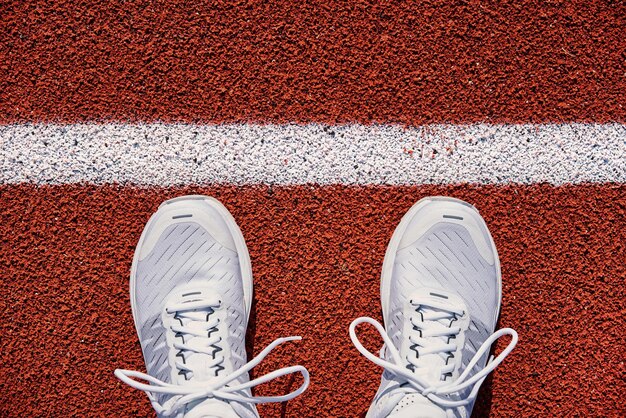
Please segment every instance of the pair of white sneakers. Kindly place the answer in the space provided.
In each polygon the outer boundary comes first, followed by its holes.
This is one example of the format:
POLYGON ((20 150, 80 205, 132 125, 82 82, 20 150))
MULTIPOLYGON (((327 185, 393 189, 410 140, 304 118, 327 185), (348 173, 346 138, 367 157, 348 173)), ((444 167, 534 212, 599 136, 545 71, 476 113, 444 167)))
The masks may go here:
MULTIPOLYGON (((117 369, 114 374, 128 385, 146 392, 159 417, 196 418, 258 417, 256 403, 288 401, 305 391, 309 383, 309 373, 302 365, 286 367, 250 381, 248 374, 275 346, 301 337, 277 339, 248 363, 246 356, 245 337, 252 299, 253 283, 249 254, 242 234, 231 214, 218 200, 204 196, 184 196, 164 202, 150 219, 141 236, 134 255, 130 283, 131 306, 148 373, 117 369), (267 397, 252 396, 251 389, 255 386, 292 373, 301 373, 304 382, 297 390, 281 396, 267 397)), ((349 330, 352 341, 361 353, 384 370, 380 387, 367 414, 367 418, 469 417, 480 386, 486 377, 510 352, 518 341, 516 331, 507 328, 494 333, 500 308, 501 294, 500 264, 493 240, 484 221, 473 206, 460 200, 443 197, 428 197, 417 202, 404 217, 393 234, 385 256, 381 282, 381 299, 385 328, 374 319, 362 317, 353 321, 349 330), (365 322, 375 326, 385 342, 377 357, 362 346, 356 334, 356 326, 365 322), (497 358, 489 357, 489 349, 496 339, 506 334, 513 338, 497 358)))

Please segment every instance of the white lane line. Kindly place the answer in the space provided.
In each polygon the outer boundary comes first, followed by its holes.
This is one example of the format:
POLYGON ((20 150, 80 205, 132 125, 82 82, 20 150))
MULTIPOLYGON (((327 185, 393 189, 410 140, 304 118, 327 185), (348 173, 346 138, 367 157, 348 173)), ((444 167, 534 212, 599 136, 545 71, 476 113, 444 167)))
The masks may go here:
POLYGON ((216 125, 158 124, 78 124, 66 125, 44 124, 21 124, 0 126, 0 182, 47 184, 72 183, 130 183, 140 185, 170 185, 224 183, 233 184, 401 184, 498 183, 540 183, 626 182, 626 124, 464 125, 433 125, 409 128, 387 125, 262 125, 248 124, 216 125))

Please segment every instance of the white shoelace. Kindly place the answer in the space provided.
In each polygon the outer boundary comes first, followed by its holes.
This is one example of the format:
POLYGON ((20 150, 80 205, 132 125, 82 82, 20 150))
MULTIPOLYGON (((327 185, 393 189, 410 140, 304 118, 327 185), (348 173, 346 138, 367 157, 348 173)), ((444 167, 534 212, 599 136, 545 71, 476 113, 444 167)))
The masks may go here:
MULTIPOLYGON (((128 385, 145 392, 156 412, 164 416, 171 416, 188 404, 195 401, 211 398, 216 398, 222 400, 256 404, 274 402, 283 402, 293 399, 305 391, 309 384, 309 374, 307 369, 300 365, 282 368, 245 383, 229 386, 228 384, 248 372, 255 367, 275 348, 279 345, 289 341, 302 340, 299 336, 279 338, 274 341, 250 361, 237 370, 226 376, 207 382, 198 382, 198 384, 181 385, 166 383, 145 373, 135 371, 120 369, 115 370, 115 376, 128 385), (259 385, 289 374, 300 373, 304 381, 298 389, 285 395, 262 397, 248 395, 245 391, 259 385), (156 394, 168 394, 173 396, 162 404, 158 402, 156 394), (139 379, 149 382, 150 384, 141 383, 134 379, 139 379)), ((187 312, 180 315, 189 319, 197 320, 205 313, 188 311, 213 306, 216 302, 195 301, 191 303, 179 304, 168 307, 168 313, 177 312, 187 312)), ((205 333, 218 324, 214 322, 208 322, 208 317, 204 332, 197 330, 193 330, 183 326, 172 326, 172 331, 189 335, 205 337, 207 348, 219 342, 219 338, 206 337, 205 333)), ((212 354, 207 351, 190 347, 184 344, 175 343, 173 347, 181 352, 190 351, 195 353, 212 354)), ((182 363, 177 362, 176 367, 184 372, 193 372, 182 363)), ((224 358, 214 358, 209 367, 219 366, 224 358)))
POLYGON ((215 355, 222 350, 218 345, 221 341, 221 337, 215 335, 220 324, 220 320, 216 318, 215 309, 219 309, 221 302, 217 297, 211 298, 203 298, 196 300, 191 300, 166 306, 167 313, 174 316, 180 323, 173 322, 170 326, 172 332, 184 338, 181 344, 177 339, 173 344, 173 348, 178 350, 177 356, 182 356, 183 362, 176 361, 175 365, 184 375, 187 381, 187 373, 193 374, 193 370, 187 366, 186 362, 189 357, 194 354, 203 354, 206 363, 206 357, 210 356, 213 358, 205 365, 209 369, 215 369, 216 373, 223 368, 221 365, 224 361, 224 357, 215 355), (203 342, 203 347, 193 347, 185 343, 185 337, 198 338, 203 342), (190 324, 193 323, 198 327, 192 328, 184 323, 190 324))
MULTIPOLYGON (((461 327, 452 325, 459 317, 463 317, 464 313, 462 309, 457 309, 450 307, 444 309, 440 308, 433 308, 426 305, 410 303, 418 308, 414 312, 420 315, 418 320, 417 315, 413 315, 409 318, 413 332, 409 334, 409 341, 412 345, 411 348, 418 354, 418 358, 431 354, 436 354, 442 357, 446 364, 441 367, 440 374, 445 376, 451 374, 455 368, 455 364, 447 362, 450 358, 454 358, 453 354, 457 349, 456 343, 458 334, 461 332, 461 327), (432 337, 439 337, 433 341, 432 337), (447 342, 443 342, 447 336, 447 342), (419 350, 412 348, 419 347, 419 350), (451 339, 455 342, 450 343, 451 339), (447 325, 444 323, 449 321, 447 325)), ((417 369, 421 367, 420 362, 414 362, 411 358, 407 357, 406 359, 411 367, 417 369)))
MULTIPOLYGON (((481 385, 489 373, 495 369, 514 348, 518 340, 518 334, 512 329, 508 328, 500 329, 490 336, 481 346, 472 358, 463 372, 456 380, 450 383, 443 382, 439 385, 431 385, 424 378, 414 374, 405 367, 398 350, 393 344, 382 325, 377 321, 368 317, 359 317, 352 322, 349 329, 351 340, 360 353, 377 365, 392 373, 405 379, 411 388, 443 408, 456 408, 463 407, 471 403, 476 397, 481 385), (369 323, 375 327, 384 341, 384 347, 390 352, 392 361, 388 361, 373 354, 362 345, 356 334, 356 327, 363 323, 369 323), (491 356, 486 366, 468 379, 469 374, 480 359, 501 336, 510 335, 512 339, 505 349, 496 357, 491 356), (457 393, 471 386, 472 390, 466 397, 459 400, 453 400, 443 397, 449 395, 457 393)), ((436 347, 430 352, 439 352, 443 351, 449 347, 436 347)))

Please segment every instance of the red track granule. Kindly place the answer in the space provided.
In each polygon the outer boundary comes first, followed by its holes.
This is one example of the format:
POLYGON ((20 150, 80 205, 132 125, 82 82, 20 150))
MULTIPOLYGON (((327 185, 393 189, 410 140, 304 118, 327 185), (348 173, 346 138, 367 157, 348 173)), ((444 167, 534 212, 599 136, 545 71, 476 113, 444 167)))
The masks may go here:
MULTIPOLYGON (((359 355, 348 337, 348 323, 357 316, 368 315, 380 319, 379 274, 387 242, 400 218, 413 203, 426 195, 447 194, 468 200, 479 208, 492 232, 502 260, 503 300, 500 326, 514 327, 521 335, 518 347, 485 383, 475 410, 475 417, 625 416, 624 320, 626 232, 626 185, 547 186, 301 187, 220 187, 172 189, 107 186, 63 186, 45 187, 0 185, 0 311, 4 320, 0 322, 0 408, 4 417, 59 416, 154 416, 143 393, 125 386, 112 375, 115 368, 143 369, 143 361, 132 320, 128 292, 128 279, 133 250, 145 223, 162 200, 186 193, 207 193, 222 200, 240 224, 250 250, 255 278, 255 294, 248 348, 252 355, 280 336, 303 334, 304 341, 283 346, 254 371, 257 376, 279 367, 299 363, 311 370, 311 389, 289 404, 261 406, 260 411, 264 417, 362 417, 376 391, 381 370, 359 355)), ((283 391, 299 382, 284 381, 258 390, 263 394, 283 391)), ((381 344, 370 329, 363 338, 371 350, 381 344)))
POLYGON ((599 122, 626 121, 626 4, 622 1, 539 1, 535 0, 503 1, 454 0, 407 2, 324 1, 315 3, 287 1, 106 1, 54 2, 34 0, 30 1, 7 1, 0 3, 0 123, 32 121, 100 121, 104 120, 214 122, 394 122, 411 125, 438 122, 599 122))

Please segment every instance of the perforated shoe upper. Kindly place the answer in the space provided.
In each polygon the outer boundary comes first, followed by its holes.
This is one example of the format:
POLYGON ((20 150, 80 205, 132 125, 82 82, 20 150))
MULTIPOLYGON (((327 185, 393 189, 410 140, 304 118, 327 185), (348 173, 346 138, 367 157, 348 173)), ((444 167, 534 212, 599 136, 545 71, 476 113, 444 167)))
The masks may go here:
POLYGON ((245 333, 252 300, 252 273, 246 244, 239 228, 227 209, 214 199, 202 196, 186 196, 165 202, 152 217, 143 232, 136 250, 131 273, 131 305, 148 373, 122 369, 115 370, 115 376, 131 387, 144 391, 159 417, 196 418, 258 418, 257 403, 284 402, 295 398, 306 390, 310 382, 308 370, 300 365, 280 368, 250 381, 249 374, 274 348, 286 342, 300 340, 299 336, 277 338, 250 361, 246 360, 245 333), (283 395, 253 396, 251 390, 256 386, 293 374, 302 375, 302 385, 283 395))
MULTIPOLYGON (((430 387, 443 386, 458 379, 481 346, 494 332, 500 307, 501 289, 500 267, 497 252, 485 223, 474 207, 455 198, 425 198, 410 209, 394 232, 385 257, 381 285, 381 295, 386 334, 397 353, 398 360, 394 359, 388 346, 382 353, 383 360, 398 364, 430 387)), ((397 418, 430 416, 435 417, 465 417, 472 413, 473 402, 463 407, 445 407, 433 402, 409 386, 403 377, 386 370, 381 379, 381 384, 368 413, 368 418, 397 418)), ((452 401, 470 396, 472 386, 450 395, 452 401)), ((486 351, 478 360, 475 370, 483 368, 489 359, 486 351)))
MULTIPOLYGON (((217 209, 224 209, 219 202, 202 197, 194 196, 165 202, 149 221, 137 247, 131 281, 131 302, 148 374, 162 381, 181 385, 198 383, 198 379, 208 381, 214 372, 216 377, 226 375, 242 367, 246 362, 245 339, 250 301, 243 289, 251 284, 246 283, 249 266, 248 255, 238 248, 228 224, 231 220, 225 218, 217 209), (212 314, 220 320, 219 334, 225 339, 213 349, 225 360, 213 370, 206 370, 194 378, 188 372, 175 368, 175 362, 183 360, 172 347, 173 340, 182 343, 182 338, 175 336, 164 322, 168 316, 165 312, 166 306, 181 302, 185 290, 193 297, 194 289, 200 289, 221 301, 222 311, 212 314), (242 257, 248 264, 242 268, 240 261, 242 257)), ((255 406, 231 403, 231 407, 240 416, 257 417, 255 406)), ((191 356, 186 362, 198 361, 201 356, 191 356)), ((249 379, 246 373, 237 382, 244 382, 249 379)), ((159 401, 165 401, 167 397, 160 394, 159 401)), ((176 323, 181 320, 171 320, 176 323)))

